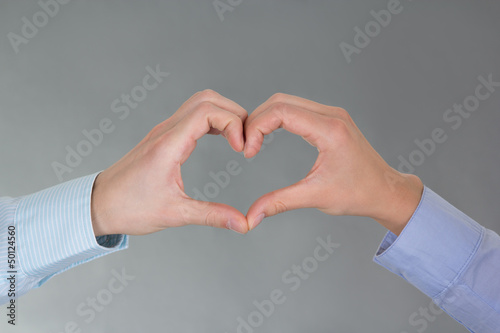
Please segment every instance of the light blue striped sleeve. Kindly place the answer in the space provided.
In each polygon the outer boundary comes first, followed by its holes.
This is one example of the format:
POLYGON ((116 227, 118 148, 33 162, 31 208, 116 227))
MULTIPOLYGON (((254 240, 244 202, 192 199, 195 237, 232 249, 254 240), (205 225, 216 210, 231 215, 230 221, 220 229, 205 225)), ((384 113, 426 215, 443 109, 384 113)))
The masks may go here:
MULTIPOLYGON (((485 228, 453 206, 429 188, 425 187, 420 203, 409 222, 399 236, 388 232, 373 260, 379 264, 405 279, 426 294, 442 309, 472 332, 491 333, 500 331, 500 237, 494 232, 485 228)), ((421 322, 414 320, 411 324, 421 330, 421 322)))
POLYGON ((32 289, 38 287, 55 275, 71 268, 99 257, 128 247, 128 235, 112 235, 95 237, 92 227, 91 214, 91 194, 94 181, 99 173, 69 181, 33 194, 17 198, 0 198, 0 304, 9 302, 15 292, 16 298, 32 289))

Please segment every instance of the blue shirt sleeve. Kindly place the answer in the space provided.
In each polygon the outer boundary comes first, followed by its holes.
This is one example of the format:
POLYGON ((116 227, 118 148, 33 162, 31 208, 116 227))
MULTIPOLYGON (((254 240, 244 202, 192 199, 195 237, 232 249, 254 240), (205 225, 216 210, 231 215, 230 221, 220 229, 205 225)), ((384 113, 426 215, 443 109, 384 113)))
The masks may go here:
POLYGON ((92 227, 91 214, 91 195, 94 181, 99 173, 95 174, 69 181, 33 194, 17 198, 0 198, 0 304, 9 302, 13 295, 11 290, 15 289, 14 293, 16 298, 32 289, 40 286, 53 276, 71 268, 99 257, 128 247, 128 235, 112 235, 95 237, 92 227))
POLYGON ((385 236, 373 260, 408 281, 431 298, 442 309, 472 332, 499 332, 500 328, 500 237, 494 232, 483 227, 425 186, 424 191, 418 207, 399 237, 390 232, 385 236))

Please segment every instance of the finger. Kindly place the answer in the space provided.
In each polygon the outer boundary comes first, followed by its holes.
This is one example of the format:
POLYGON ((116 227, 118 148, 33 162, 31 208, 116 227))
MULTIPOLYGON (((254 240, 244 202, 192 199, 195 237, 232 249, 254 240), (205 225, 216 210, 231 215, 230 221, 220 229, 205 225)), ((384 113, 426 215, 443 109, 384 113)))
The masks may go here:
MULTIPOLYGON (((196 110, 199 105, 205 102, 210 102, 222 109, 235 114, 240 118, 243 123, 246 120, 248 115, 246 110, 240 106, 240 105, 210 89, 207 89, 202 91, 198 92, 193 95, 186 101, 179 108, 172 116, 155 126, 155 127, 150 133, 152 138, 156 138, 162 135, 167 131, 175 127, 186 116, 196 110)), ((218 130, 212 130, 207 134, 221 134, 218 130)))
POLYGON ((223 132, 231 147, 238 152, 242 151, 244 145, 243 132, 243 125, 241 119, 235 114, 222 109, 213 104, 208 102, 204 102, 198 106, 196 110, 182 119, 173 130, 174 136, 180 138, 180 142, 176 145, 179 150, 179 156, 181 164, 187 159, 194 149, 196 145, 196 141, 212 129, 215 129, 223 132))
POLYGON ((240 211, 230 206, 225 204, 195 200, 191 198, 187 198, 180 206, 184 224, 189 225, 202 225, 220 228, 225 228, 240 233, 245 233, 249 230, 246 218, 240 211))
POLYGON ((210 89, 205 89, 207 90, 200 91, 196 93, 187 100, 171 118, 170 122, 175 124, 179 121, 189 113, 196 109, 201 103, 205 102, 209 102, 229 112, 233 113, 238 116, 243 123, 245 121, 248 115, 247 111, 237 103, 229 99, 210 89))
POLYGON ((249 116, 247 121, 251 121, 265 110, 269 108, 272 104, 279 103, 285 103, 299 107, 317 113, 324 115, 330 115, 334 116, 338 113, 341 108, 325 105, 303 98, 297 96, 280 93, 276 93, 263 103, 254 110, 249 116))
POLYGON ((244 146, 245 157, 250 158, 259 152, 263 142, 264 136, 281 127, 290 132, 301 136, 308 142, 321 150, 322 144, 319 133, 324 133, 326 119, 330 118, 300 107, 284 103, 276 103, 271 105, 258 116, 252 119, 248 119, 244 124, 245 130, 245 148, 244 146))
POLYGON ((263 218, 268 217, 288 211, 296 209, 315 207, 316 203, 315 196, 309 193, 314 193, 315 189, 315 185, 308 184, 304 179, 292 185, 270 192, 262 196, 252 204, 247 213, 247 218, 249 229, 250 231, 254 228, 261 222, 263 218))

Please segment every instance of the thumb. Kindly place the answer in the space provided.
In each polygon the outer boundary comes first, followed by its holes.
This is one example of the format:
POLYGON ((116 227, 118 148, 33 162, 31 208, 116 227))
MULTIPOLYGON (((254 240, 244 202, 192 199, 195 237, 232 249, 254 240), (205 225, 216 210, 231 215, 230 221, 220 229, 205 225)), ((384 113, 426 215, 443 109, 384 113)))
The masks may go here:
POLYGON ((245 233, 249 230, 246 218, 242 213, 233 207, 225 204, 205 201, 200 201, 190 198, 186 198, 180 205, 180 209, 184 223, 187 225, 202 225, 220 228, 225 228, 240 233, 245 233))
POLYGON ((247 213, 247 218, 249 229, 250 231, 257 226, 264 218, 279 214, 288 211, 302 208, 315 207, 314 192, 311 187, 302 178, 302 180, 290 186, 267 193, 259 198, 252 204, 247 213))

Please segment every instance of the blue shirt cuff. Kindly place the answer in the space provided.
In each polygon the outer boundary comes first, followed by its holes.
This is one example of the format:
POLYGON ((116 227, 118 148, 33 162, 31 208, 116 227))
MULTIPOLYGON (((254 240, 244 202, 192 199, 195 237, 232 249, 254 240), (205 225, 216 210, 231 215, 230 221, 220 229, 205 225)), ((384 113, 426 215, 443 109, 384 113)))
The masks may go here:
POLYGON ((454 280, 458 278, 478 249, 485 230, 482 226, 460 211, 427 187, 424 187, 422 198, 416 210, 399 237, 389 231, 384 238, 374 258, 375 262, 407 280, 427 295, 434 298, 453 284, 454 280))
POLYGON ((80 264, 87 262, 96 258, 128 247, 128 235, 111 235, 95 237, 92 227, 91 214, 91 198, 92 190, 95 179, 99 173, 69 181, 64 183, 21 198, 19 202, 15 216, 15 221, 19 237, 19 263, 22 270, 27 276, 40 278, 40 285, 54 275, 80 264))

